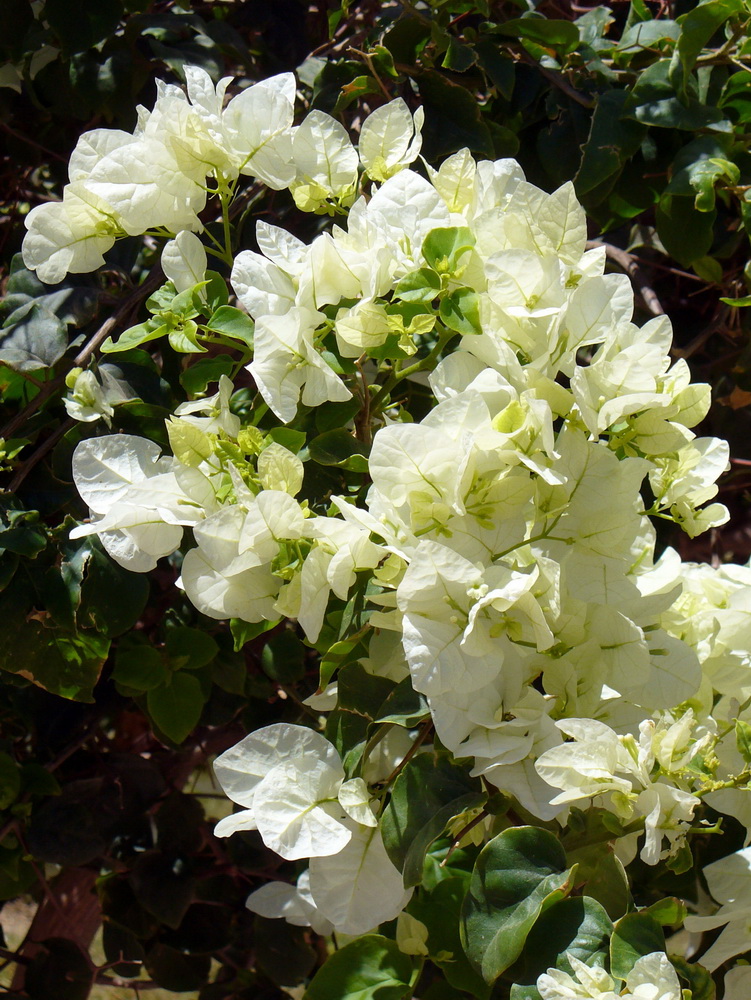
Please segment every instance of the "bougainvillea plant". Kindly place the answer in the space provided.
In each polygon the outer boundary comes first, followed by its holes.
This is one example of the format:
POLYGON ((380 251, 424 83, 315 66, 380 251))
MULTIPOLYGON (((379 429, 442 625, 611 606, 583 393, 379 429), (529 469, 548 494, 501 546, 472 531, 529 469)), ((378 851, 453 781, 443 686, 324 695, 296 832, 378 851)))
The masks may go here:
MULTIPOLYGON (((714 860, 702 870, 714 903, 691 915, 676 895, 695 846, 721 834, 725 822, 751 830, 750 567, 685 563, 672 548, 657 549, 655 523, 671 520, 692 537, 728 519, 714 484, 729 462, 726 443, 692 432, 709 408, 710 387, 692 383, 686 361, 670 362, 671 325, 665 316, 635 326, 630 280, 605 271, 605 248, 587 249, 586 219, 569 183, 550 194, 529 183, 513 159, 478 160, 462 149, 435 169, 420 157, 422 115, 397 98, 363 118, 356 147, 340 122, 316 109, 295 126, 296 79, 288 72, 247 87, 225 103, 226 79, 214 86, 204 69, 186 67, 187 90, 161 84, 153 110, 141 109, 134 133, 97 128, 78 141, 62 200, 29 212, 23 260, 45 283, 92 271, 119 238, 143 235, 160 242, 165 283, 148 299, 150 318, 101 345, 107 359, 164 341, 184 356, 192 390, 167 422, 168 451, 149 437, 109 432, 107 425, 127 395, 103 365, 74 369, 68 377, 67 413, 88 427, 72 458, 74 481, 91 514, 69 537, 96 535, 111 559, 129 571, 148 572, 164 557, 181 558, 180 588, 201 616, 230 625, 238 647, 269 629, 299 635, 319 664, 319 690, 299 705, 299 719, 262 725, 216 759, 215 775, 238 809, 218 823, 218 837, 252 830, 287 863, 281 878, 251 892, 248 908, 326 936, 328 956, 306 988, 309 1000, 462 996, 555 1000, 704 1000, 714 995, 710 972, 751 950, 751 854, 748 847, 714 860), (290 192, 299 211, 321 217, 309 243, 258 217, 255 250, 233 251, 232 226, 249 185, 290 192), (633 872, 661 865, 668 891, 650 902, 633 895, 633 872), (722 929, 697 964, 687 934, 722 929), (210 200, 222 224, 205 226, 200 217, 210 200), (683 943, 666 945, 665 930, 684 926, 683 943)), ((751 988, 749 965, 740 963, 725 974, 726 1000, 743 1000, 751 988)), ((185 671, 174 676, 170 695, 178 700, 200 681, 185 671)))

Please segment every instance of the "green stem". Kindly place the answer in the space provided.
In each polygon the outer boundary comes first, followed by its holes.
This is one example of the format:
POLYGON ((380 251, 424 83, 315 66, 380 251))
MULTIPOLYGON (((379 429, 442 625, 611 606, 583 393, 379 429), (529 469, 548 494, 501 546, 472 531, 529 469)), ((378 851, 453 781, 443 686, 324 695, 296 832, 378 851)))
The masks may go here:
POLYGON ((401 381, 421 371, 431 368, 447 344, 456 334, 454 330, 444 329, 430 352, 422 359, 405 368, 397 370, 395 369, 370 403, 370 414, 375 414, 379 412, 380 404, 401 381))

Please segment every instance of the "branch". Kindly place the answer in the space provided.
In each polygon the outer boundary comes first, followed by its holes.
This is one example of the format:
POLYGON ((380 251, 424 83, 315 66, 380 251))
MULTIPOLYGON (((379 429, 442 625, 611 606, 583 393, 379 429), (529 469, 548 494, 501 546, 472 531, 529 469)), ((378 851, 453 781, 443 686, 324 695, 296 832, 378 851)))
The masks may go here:
POLYGON ((587 249, 592 249, 604 247, 608 258, 618 264, 631 279, 646 309, 654 316, 664 315, 665 311, 653 289, 648 285, 640 269, 638 260, 631 253, 599 240, 587 241, 587 249))

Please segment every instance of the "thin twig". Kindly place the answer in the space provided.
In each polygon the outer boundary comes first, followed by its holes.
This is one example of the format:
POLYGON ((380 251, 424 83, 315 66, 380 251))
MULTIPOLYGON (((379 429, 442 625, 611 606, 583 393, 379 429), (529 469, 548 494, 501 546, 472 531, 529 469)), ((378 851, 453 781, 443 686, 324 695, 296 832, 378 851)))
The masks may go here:
POLYGON ((76 423, 74 419, 68 418, 52 432, 20 466, 10 483, 8 489, 10 493, 15 493, 33 469, 55 445, 76 423))

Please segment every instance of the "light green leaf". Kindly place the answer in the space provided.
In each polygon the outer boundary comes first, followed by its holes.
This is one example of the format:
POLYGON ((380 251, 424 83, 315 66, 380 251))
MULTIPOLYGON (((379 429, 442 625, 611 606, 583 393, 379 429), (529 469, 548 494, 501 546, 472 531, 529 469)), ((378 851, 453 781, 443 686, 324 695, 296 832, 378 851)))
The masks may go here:
POLYGON ((222 305, 212 314, 206 325, 208 331, 216 332, 237 340, 252 348, 254 333, 254 324, 248 314, 234 307, 222 305))

